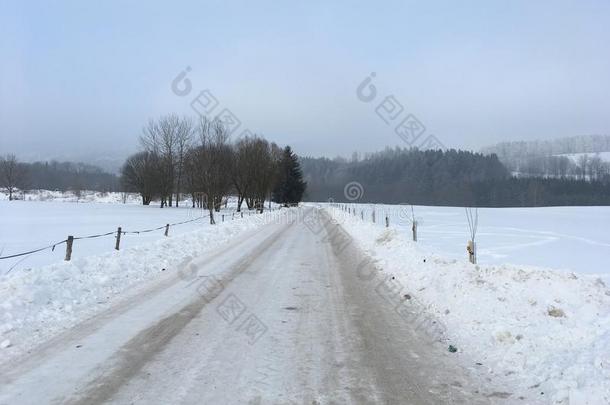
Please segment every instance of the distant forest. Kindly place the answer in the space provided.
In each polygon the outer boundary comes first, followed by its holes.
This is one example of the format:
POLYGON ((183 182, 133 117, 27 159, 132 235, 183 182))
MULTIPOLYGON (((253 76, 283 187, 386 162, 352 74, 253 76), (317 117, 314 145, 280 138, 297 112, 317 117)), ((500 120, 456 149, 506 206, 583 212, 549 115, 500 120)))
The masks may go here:
POLYGON ((119 179, 116 175, 105 172, 98 167, 82 163, 65 162, 49 161, 51 162, 18 163, 18 169, 23 173, 17 188, 24 189, 43 189, 65 191, 72 191, 91 190, 108 192, 113 191, 119 191, 120 187, 119 179))
POLYGON ((337 202, 406 203, 426 205, 479 206, 503 207, 510 206, 584 205, 610 205, 610 180, 608 176, 592 181, 577 180, 568 178, 547 178, 537 177, 519 178, 513 177, 497 156, 456 150, 441 151, 394 148, 368 155, 363 160, 355 159, 301 158, 301 163, 308 188, 305 199, 309 201, 326 201, 331 199, 337 202), (362 186, 360 195, 350 195, 344 187, 353 181, 362 186))

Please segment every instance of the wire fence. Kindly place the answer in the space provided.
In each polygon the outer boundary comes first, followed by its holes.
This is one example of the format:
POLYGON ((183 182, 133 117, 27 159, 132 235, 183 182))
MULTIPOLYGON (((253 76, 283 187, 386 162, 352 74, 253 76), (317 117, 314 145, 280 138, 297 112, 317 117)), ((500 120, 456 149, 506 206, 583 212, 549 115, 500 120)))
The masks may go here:
MULTIPOLYGON (((337 203, 331 202, 330 206, 342 211, 346 215, 388 228, 391 224, 410 229, 413 241, 418 242, 418 228, 424 223, 424 219, 417 214, 413 204, 389 204, 359 203, 355 202, 349 203, 337 203)), ((469 237, 466 244, 466 249, 470 263, 477 264, 477 246, 475 242, 478 228, 478 208, 460 207, 453 207, 461 210, 465 210, 469 233, 469 237)), ((440 208, 449 208, 447 207, 437 207, 440 208)))
MULTIPOLYGON (((120 235, 125 235, 130 234, 134 235, 148 233, 165 229, 165 236, 168 236, 168 231, 170 227, 181 225, 210 218, 209 213, 193 219, 172 223, 157 227, 143 230, 125 231, 120 227, 115 231, 99 234, 80 236, 70 236, 64 240, 53 243, 43 247, 24 252, 12 254, 4 256, 0 256, 0 260, 16 258, 26 256, 48 250, 54 251, 56 247, 67 243, 67 249, 66 260, 70 260, 71 254, 72 242, 75 240, 94 239, 114 235, 118 240, 115 249, 119 250, 120 235)), ((234 219, 237 211, 230 212, 231 219, 234 219)), ((219 214, 224 222, 224 218, 226 214, 219 214)), ((242 219, 243 217, 243 211, 240 212, 242 219)), ((252 212, 248 211, 249 216, 252 212)))

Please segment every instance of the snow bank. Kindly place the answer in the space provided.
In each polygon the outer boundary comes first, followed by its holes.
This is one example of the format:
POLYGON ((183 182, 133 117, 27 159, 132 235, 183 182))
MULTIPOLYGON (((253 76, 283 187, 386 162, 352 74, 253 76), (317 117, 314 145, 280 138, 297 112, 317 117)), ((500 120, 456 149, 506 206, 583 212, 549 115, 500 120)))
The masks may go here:
POLYGON ((512 401, 522 397, 523 403, 539 402, 563 404, 610 404, 610 289, 597 277, 533 267, 508 265, 476 266, 467 262, 465 247, 463 260, 445 258, 410 240, 411 236, 405 229, 383 228, 344 213, 335 207, 326 209, 340 223, 359 245, 373 257, 384 272, 394 275, 403 287, 401 294, 408 294, 422 303, 425 309, 447 329, 446 343, 457 347, 459 357, 470 367, 482 369, 493 381, 502 380, 511 383, 512 401))
POLYGON ((242 219, 203 227, 199 230, 111 253, 74 259, 70 262, 63 262, 42 267, 16 271, 0 276, 0 362, 12 357, 107 308, 118 298, 128 292, 133 293, 148 282, 165 275, 175 274, 181 263, 205 253, 225 243, 249 230, 253 230, 267 223, 280 220, 290 209, 249 216, 242 219))

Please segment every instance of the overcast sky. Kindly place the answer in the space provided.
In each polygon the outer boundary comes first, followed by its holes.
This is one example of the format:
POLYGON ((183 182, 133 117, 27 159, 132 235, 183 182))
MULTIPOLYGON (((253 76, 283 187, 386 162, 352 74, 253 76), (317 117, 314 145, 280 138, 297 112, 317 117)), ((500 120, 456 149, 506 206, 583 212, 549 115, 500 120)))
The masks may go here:
POLYGON ((474 149, 504 140, 534 139, 587 134, 610 134, 610 1, 397 1, 369 2, 311 1, 211 1, 207 2, 105 1, 40 2, 0 0, 0 153, 13 152, 25 158, 84 157, 131 153, 137 146, 137 138, 147 119, 171 112, 196 116, 190 104, 205 89, 219 102, 212 116, 227 108, 242 122, 234 136, 247 129, 279 143, 292 145, 299 154, 331 156, 406 144, 393 130, 402 119, 412 113, 426 128, 424 136, 435 135, 444 146, 474 149), (372 71, 375 96, 369 103, 357 98, 357 88, 372 71), (375 112, 388 95, 402 105, 387 115, 387 124, 375 112), (183 80, 176 88, 186 94, 181 96, 172 91, 172 81, 189 66, 190 93, 183 80))

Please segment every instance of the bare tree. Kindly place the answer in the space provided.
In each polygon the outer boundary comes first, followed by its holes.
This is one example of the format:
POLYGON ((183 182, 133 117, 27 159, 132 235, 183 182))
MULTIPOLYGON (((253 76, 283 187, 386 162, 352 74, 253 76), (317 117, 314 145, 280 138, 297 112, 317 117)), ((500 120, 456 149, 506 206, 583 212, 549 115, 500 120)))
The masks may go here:
POLYGON ((589 156, 586 154, 585 154, 578 156, 578 160, 577 158, 579 168, 580 168, 581 177, 583 180, 587 179, 587 176, 589 164, 589 156))
POLYGON ((219 209, 223 199, 229 194, 232 185, 231 176, 231 165, 233 152, 231 147, 228 142, 228 134, 222 122, 216 120, 212 121, 204 117, 202 117, 196 130, 199 138, 199 144, 194 150, 194 171, 196 178, 196 188, 205 195, 207 202, 207 207, 209 212, 211 224, 215 224, 214 215, 214 210, 219 209))
POLYGON ((143 151, 130 156, 126 161, 122 168, 122 175, 121 179, 124 187, 128 190, 138 192, 141 196, 143 205, 149 205, 159 188, 158 184, 159 162, 160 158, 156 154, 147 151, 143 151))
POLYGON ((19 162, 14 154, 9 154, 3 157, 0 157, 0 185, 8 191, 9 195, 9 201, 13 200, 13 195, 16 190, 24 187, 26 176, 26 170, 24 165, 19 162))
POLYGON ((244 201, 247 203, 248 208, 255 208, 261 212, 264 210, 264 202, 269 197, 274 184, 277 171, 277 166, 281 157, 281 150, 277 145, 270 143, 264 139, 255 135, 238 140, 234 148, 234 156, 232 168, 232 181, 238 196, 238 206, 237 211, 241 211, 241 206, 244 201))
POLYGON ((234 158, 232 162, 231 171, 233 185, 237 194, 238 201, 237 210, 240 213, 242 204, 248 197, 250 192, 249 187, 252 182, 252 179, 254 175, 253 166, 253 155, 255 139, 254 137, 245 137, 238 140, 234 147, 234 158))
POLYGON ((181 195, 181 192, 184 181, 184 177, 187 154, 192 145, 193 133, 193 124, 190 118, 185 117, 180 120, 176 133, 176 167, 175 172, 176 176, 175 181, 175 189, 176 207, 178 207, 181 195))
POLYGON ((570 159, 567 157, 563 156, 558 158, 558 173, 559 177, 563 178, 567 175, 569 170, 572 163, 570 159))
POLYGON ((282 151, 278 146, 263 139, 259 138, 256 143, 254 158, 255 163, 256 173, 252 183, 254 199, 254 204, 257 210, 262 213, 264 209, 264 203, 266 198, 270 196, 276 180, 278 171, 278 167, 282 156, 282 151))
POLYGON ((191 120, 185 117, 181 118, 174 114, 170 114, 155 120, 150 120, 148 124, 144 129, 140 141, 144 149, 159 156, 160 171, 159 186, 159 193, 161 197, 161 207, 168 205, 172 206, 174 193, 176 193, 176 205, 177 207, 180 191, 180 184, 182 180, 185 156, 191 142, 193 131, 193 126, 191 120))
POLYGON ((602 178, 604 173, 604 162, 600 157, 598 153, 596 156, 591 157, 588 163, 589 169, 589 175, 591 180, 597 180, 602 178))
POLYGON ((192 208, 196 208, 196 205, 200 207, 201 205, 201 201, 198 197, 199 190, 198 187, 198 173, 197 175, 198 161, 197 150, 192 147, 185 153, 184 164, 184 182, 185 191, 191 196, 192 204, 192 208))

